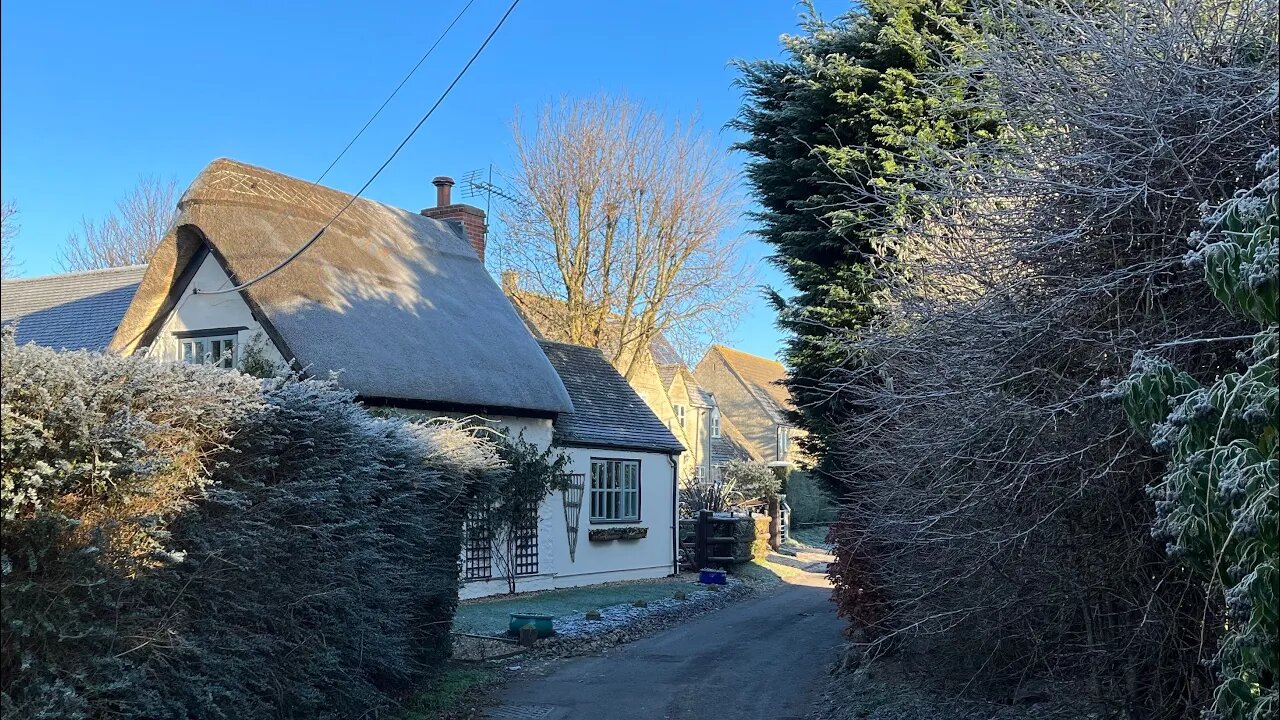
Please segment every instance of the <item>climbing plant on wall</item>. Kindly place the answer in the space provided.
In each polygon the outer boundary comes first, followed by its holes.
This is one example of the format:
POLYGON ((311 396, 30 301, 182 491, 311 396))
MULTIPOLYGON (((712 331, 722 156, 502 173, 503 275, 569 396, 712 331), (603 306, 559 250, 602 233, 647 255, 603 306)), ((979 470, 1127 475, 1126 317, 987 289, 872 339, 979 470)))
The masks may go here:
POLYGON ((1277 656, 1280 603, 1276 591, 1280 584, 1280 511, 1277 412, 1277 258, 1278 226, 1276 156, 1274 149, 1259 165, 1271 174, 1257 187, 1241 192, 1211 213, 1197 250, 1187 256, 1190 263, 1203 266, 1209 290, 1226 306, 1261 326, 1249 349, 1239 355, 1244 367, 1205 386, 1166 360, 1140 354, 1129 377, 1117 387, 1133 426, 1151 437, 1153 448, 1170 456, 1168 468, 1161 481, 1149 489, 1158 509, 1155 532, 1168 538, 1168 555, 1202 577, 1227 606, 1222 642, 1216 657, 1220 679, 1208 717, 1259 720, 1280 715, 1280 660, 1277 656))

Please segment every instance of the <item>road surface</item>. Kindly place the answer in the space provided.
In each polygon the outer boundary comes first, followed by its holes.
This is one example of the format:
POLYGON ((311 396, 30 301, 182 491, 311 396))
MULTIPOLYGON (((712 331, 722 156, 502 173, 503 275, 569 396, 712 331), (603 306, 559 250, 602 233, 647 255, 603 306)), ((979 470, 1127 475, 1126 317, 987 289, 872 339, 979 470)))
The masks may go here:
POLYGON ((822 679, 840 649, 842 622, 836 618, 828 586, 819 566, 811 566, 813 570, 776 591, 715 611, 651 637, 607 650, 603 655, 570 659, 544 675, 523 677, 508 684, 502 693, 501 706, 488 710, 491 720, 687 720, 710 718, 729 720, 784 720, 806 716, 822 679))

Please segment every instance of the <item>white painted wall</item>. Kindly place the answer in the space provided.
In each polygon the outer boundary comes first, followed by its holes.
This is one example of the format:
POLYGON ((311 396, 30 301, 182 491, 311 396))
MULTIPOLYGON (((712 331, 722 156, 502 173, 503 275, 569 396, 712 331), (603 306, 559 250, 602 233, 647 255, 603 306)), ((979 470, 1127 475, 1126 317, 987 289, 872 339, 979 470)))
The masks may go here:
POLYGON ((197 269, 190 284, 159 331, 149 350, 150 356, 165 360, 181 360, 181 341, 173 335, 177 332, 230 327, 245 327, 236 336, 236 363, 238 367, 244 349, 252 342, 261 344, 266 358, 284 367, 284 358, 268 337, 238 292, 217 295, 193 294, 191 289, 216 290, 228 288, 232 283, 212 254, 207 254, 197 269))
POLYGON ((567 587, 620 580, 663 577, 673 573, 673 529, 675 521, 673 466, 668 456, 660 453, 583 448, 567 448, 572 472, 586 474, 587 484, 579 521, 579 535, 575 559, 570 562, 562 498, 558 492, 547 502, 560 516, 556 527, 561 534, 554 550, 557 570, 556 587, 567 587), (590 518, 590 470, 592 457, 640 461, 641 482, 640 521, 629 523, 591 523, 590 518), (624 527, 642 526, 648 529, 647 537, 637 540, 589 541, 589 531, 594 528, 624 527))
MULTIPOLYGON (((674 509, 673 469, 667 454, 596 449, 566 448, 571 461, 567 472, 585 474, 588 484, 580 511, 578 543, 574 559, 570 560, 562 494, 554 493, 541 504, 539 515, 539 574, 517 579, 517 590, 521 592, 635 579, 663 577, 672 573, 674 509), (591 524, 589 517, 591 457, 640 460, 641 466, 641 520, 637 523, 591 524), (590 542, 589 529, 618 525, 642 525, 648 528, 648 536, 642 540, 590 542)), ((189 287, 163 325, 151 347, 151 356, 168 360, 181 360, 180 343, 174 332, 245 326, 237 335, 237 365, 242 351, 251 342, 261 342, 268 358, 283 365, 284 359, 238 293, 211 295, 191 294, 190 287, 211 290, 228 288, 231 282, 211 254, 202 261, 189 287)), ((497 415, 483 419, 514 438, 523 432, 525 440, 545 449, 551 444, 554 432, 551 419, 497 415)), ((495 566, 493 580, 466 582, 460 596, 467 598, 506 593, 509 587, 495 566)), ((408 417, 467 417, 460 413, 399 410, 408 417)))
MULTIPOLYGON (((584 474, 588 479, 578 524, 578 540, 574 559, 570 559, 562 492, 555 492, 542 503, 539 515, 539 575, 517 578, 517 593, 628 580, 666 577, 673 572, 673 526, 675 521, 673 471, 669 456, 663 454, 605 449, 561 448, 571 458, 567 472, 584 474), (641 467, 641 517, 639 523, 591 523, 589 517, 591 461, 592 457, 639 460, 641 467), (589 541, 590 529, 636 525, 648 527, 648 537, 638 540, 589 541)), ((506 579, 496 577, 490 580, 465 582, 460 592, 462 598, 467 599, 507 593, 508 587, 506 579)))

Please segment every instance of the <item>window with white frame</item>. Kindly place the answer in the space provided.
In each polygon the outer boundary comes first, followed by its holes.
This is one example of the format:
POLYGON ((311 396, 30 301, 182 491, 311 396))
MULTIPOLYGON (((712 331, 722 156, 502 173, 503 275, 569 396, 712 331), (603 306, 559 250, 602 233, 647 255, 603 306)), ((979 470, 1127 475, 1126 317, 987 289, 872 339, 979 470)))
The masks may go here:
POLYGON ((686 423, 686 406, 680 404, 676 404, 673 406, 677 421, 681 427, 685 427, 686 423))
POLYGON ((781 461, 788 460, 789 456, 790 438, 790 427, 786 426, 779 426, 777 433, 777 459, 781 461))
POLYGON ((710 432, 712 438, 721 438, 721 423, 720 414, 718 408, 712 408, 710 412, 710 432))
POLYGON ((640 517, 640 464, 638 460, 604 459, 591 458, 590 496, 590 521, 595 522, 619 522, 638 521, 640 517))
POLYGON ((225 368, 231 368, 235 366, 236 343, 236 335, 192 337, 180 339, 181 357, 184 363, 195 364, 207 364, 225 368))

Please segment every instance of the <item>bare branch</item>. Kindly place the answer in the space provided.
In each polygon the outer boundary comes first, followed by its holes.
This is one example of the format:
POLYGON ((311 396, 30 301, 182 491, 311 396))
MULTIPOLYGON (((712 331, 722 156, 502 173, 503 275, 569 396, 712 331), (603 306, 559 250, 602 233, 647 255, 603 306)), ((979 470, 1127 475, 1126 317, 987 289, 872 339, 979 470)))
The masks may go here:
POLYGON ((624 99, 603 97, 563 101, 543 107, 532 127, 517 117, 513 127, 519 168, 513 177, 525 199, 501 214, 508 233, 499 241, 497 254, 506 269, 517 271, 521 290, 555 302, 532 301, 525 307, 546 334, 561 340, 601 348, 626 375, 634 371, 638 350, 662 334, 684 347, 720 334, 735 316, 753 282, 753 272, 742 259, 742 239, 728 234, 737 216, 733 174, 727 166, 725 153, 690 121, 668 125, 663 118, 624 99))
POLYGON ((118 202, 115 211, 97 222, 82 218, 81 232, 69 234, 61 254, 60 263, 65 271, 78 271, 146 264, 176 216, 178 195, 176 181, 171 179, 163 181, 154 177, 142 177, 133 189, 118 202))

